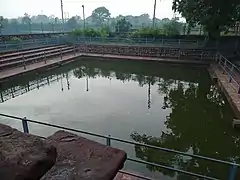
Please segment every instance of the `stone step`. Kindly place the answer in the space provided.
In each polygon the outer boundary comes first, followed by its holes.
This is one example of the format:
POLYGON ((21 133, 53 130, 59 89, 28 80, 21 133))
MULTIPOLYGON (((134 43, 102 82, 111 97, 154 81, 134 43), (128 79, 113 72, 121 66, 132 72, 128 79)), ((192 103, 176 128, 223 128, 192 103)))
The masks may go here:
POLYGON ((107 146, 101 144, 87 139, 83 137, 68 132, 62 131, 58 131, 53 135, 47 138, 45 142, 56 147, 58 156, 55 164, 40 180, 59 180, 63 179, 90 180, 112 180, 123 166, 126 159, 126 153, 120 150, 107 146))
POLYGON ((56 149, 54 146, 48 144, 36 136, 28 134, 23 133, 6 125, 0 124, 0 180, 37 180, 41 178, 54 164, 57 156, 56 149))

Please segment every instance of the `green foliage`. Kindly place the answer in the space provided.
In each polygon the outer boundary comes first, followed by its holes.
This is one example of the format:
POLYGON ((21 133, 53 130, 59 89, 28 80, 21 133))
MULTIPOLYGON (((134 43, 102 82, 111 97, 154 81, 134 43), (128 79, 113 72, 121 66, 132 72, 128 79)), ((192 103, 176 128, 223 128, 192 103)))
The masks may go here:
POLYGON ((162 28, 142 27, 144 28, 139 29, 134 32, 133 32, 131 36, 136 38, 147 37, 158 37, 163 35, 170 36, 180 35, 182 28, 182 24, 178 22, 175 20, 167 21, 163 24, 162 28))
POLYGON ((180 35, 182 27, 182 25, 178 22, 174 20, 171 21, 163 25, 163 29, 162 29, 164 34, 168 36, 180 35))
POLYGON ((2 34, 2 29, 6 27, 4 26, 7 26, 9 24, 8 19, 7 19, 2 16, 0 16, 0 34, 2 34))
POLYGON ((98 37, 99 36, 99 32, 92 28, 87 28, 83 30, 84 36, 89 37, 98 37))
POLYGON ((108 26, 104 26, 106 27, 101 27, 99 31, 100 36, 103 38, 108 37, 110 33, 110 30, 108 26))
POLYGON ((92 28, 87 28, 85 29, 76 29, 71 32, 71 35, 75 36, 79 36, 94 37, 98 37, 100 36, 100 32, 92 28))
MULTIPOLYGON (((237 28, 232 28, 236 21, 240 21, 240 4, 239 0, 231 0, 227 3, 224 3, 223 0, 219 1, 215 0, 211 1, 207 0, 174 0, 173 5, 173 9, 178 12, 184 17, 186 18, 187 24, 181 23, 176 19, 167 19, 169 18, 160 19, 156 18, 156 24, 157 30, 151 30, 152 20, 148 14, 142 14, 138 16, 128 15, 124 16, 120 15, 116 17, 111 17, 108 9, 102 6, 95 9, 90 16, 85 19, 87 29, 88 28, 99 29, 103 26, 107 26, 112 32, 116 32, 121 34, 129 32, 133 29, 141 29, 131 36, 149 37, 163 34, 166 35, 189 34, 206 34, 202 32, 207 32, 211 36, 226 35, 227 29, 230 29, 228 34, 236 34, 237 28), (141 28, 147 29, 147 31, 143 30, 141 28)), ((46 31, 58 32, 63 30, 67 31, 71 31, 80 27, 83 27, 84 22, 79 15, 73 16, 63 24, 61 20, 53 15, 48 16, 41 14, 31 16, 25 13, 24 16, 12 19, 0 18, 0 32, 4 29, 3 33, 20 33, 29 31, 38 32, 42 29, 46 31)))
POLYGON ((97 25, 100 26, 107 22, 110 18, 110 14, 111 15, 108 9, 102 6, 103 7, 99 7, 95 9, 92 13, 91 18, 92 18, 92 22, 97 25))
POLYGON ((120 33, 128 33, 130 30, 132 26, 132 24, 124 18, 120 19, 119 19, 116 24, 115 27, 115 32, 120 33))
POLYGON ((4 26, 3 23, 4 23, 4 19, 3 16, 0 16, 0 30, 1 32, 4 26))
POLYGON ((27 13, 25 13, 23 18, 22 19, 22 24, 30 24, 32 21, 30 17, 27 13))
POLYGON ((221 31, 225 31, 226 29, 231 27, 235 25, 235 21, 236 22, 240 20, 240 1, 238 0, 229 0, 226 2, 223 0, 211 0, 213 1, 205 0, 174 0, 173 3, 173 10, 180 13, 187 21, 190 27, 192 27, 198 24, 203 25, 204 27, 207 31, 210 37, 215 38, 219 37, 221 31))
POLYGON ((67 22, 67 26, 68 26, 73 29, 75 29, 77 26, 77 21, 75 17, 70 18, 67 22))
POLYGON ((13 37, 9 40, 12 42, 18 43, 22 41, 22 39, 17 37, 13 37))
POLYGON ((132 33, 132 37, 136 38, 145 37, 155 37, 160 36, 164 34, 162 29, 156 28, 142 28, 140 29, 139 29, 132 33))
POLYGON ((74 29, 70 34, 74 36, 82 36, 83 34, 83 30, 81 29, 74 29))

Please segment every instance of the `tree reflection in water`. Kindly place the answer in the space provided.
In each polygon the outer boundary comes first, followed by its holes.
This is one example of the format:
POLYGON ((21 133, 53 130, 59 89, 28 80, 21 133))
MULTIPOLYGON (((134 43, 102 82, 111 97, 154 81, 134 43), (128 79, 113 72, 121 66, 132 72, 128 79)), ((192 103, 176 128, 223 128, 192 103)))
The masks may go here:
MULTIPOLYGON (((159 82, 159 93, 164 95, 163 109, 171 109, 172 111, 166 118, 165 124, 168 129, 166 132, 162 132, 161 137, 155 137, 135 132, 131 134, 131 138, 138 142, 177 150, 194 154, 206 155, 211 157, 230 161, 234 160, 239 162, 240 149, 239 144, 239 137, 231 128, 227 129, 222 126, 226 126, 226 119, 232 119, 233 117, 228 105, 226 105, 223 97, 219 92, 216 86, 202 82, 198 84, 192 83, 186 83, 179 81, 168 80, 166 81, 163 80, 159 82)), ((135 147, 136 156, 141 159, 152 162, 180 168, 189 171, 223 179, 227 179, 230 166, 210 162, 175 154, 158 151, 138 146, 135 147)), ((177 176, 178 180, 195 179, 154 167, 148 166, 147 168, 152 171, 158 171, 171 176, 177 176)))
MULTIPOLYGON (((238 133, 231 128, 231 121, 234 116, 228 104, 225 103, 225 100, 218 90, 216 86, 212 84, 205 70, 201 70, 187 67, 172 66, 171 68, 167 65, 143 62, 138 64, 130 62, 120 61, 111 62, 107 61, 90 61, 86 60, 81 62, 80 67, 74 70, 74 77, 81 78, 88 76, 91 78, 101 77, 110 78, 115 78, 123 82, 128 81, 137 81, 140 87, 148 86, 148 108, 151 108, 151 94, 153 85, 158 85, 158 91, 159 95, 164 96, 163 104, 161 108, 171 110, 165 121, 166 131, 163 131, 159 137, 155 137, 147 134, 141 134, 141 132, 133 132, 130 138, 138 142, 177 150, 194 154, 198 154, 224 160, 239 162, 240 149, 239 144, 239 138, 238 133)), ((229 171, 229 166, 224 165, 201 160, 175 154, 158 151, 143 147, 135 146, 135 151, 137 158, 151 162, 158 163, 182 169, 193 172, 215 177, 222 179, 226 179, 229 171)), ((195 179, 184 175, 147 165, 148 169, 153 172, 160 172, 169 176, 174 177, 180 180, 195 179)))

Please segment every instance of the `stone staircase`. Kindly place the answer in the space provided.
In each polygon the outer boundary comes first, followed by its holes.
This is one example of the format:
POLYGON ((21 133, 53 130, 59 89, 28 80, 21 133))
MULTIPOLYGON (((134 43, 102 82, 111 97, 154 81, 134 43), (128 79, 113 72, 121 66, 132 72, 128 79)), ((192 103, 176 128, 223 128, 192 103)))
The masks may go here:
POLYGON ((35 62, 47 61, 48 58, 51 58, 56 56, 67 54, 74 51, 74 47, 73 46, 65 45, 61 45, 59 46, 53 46, 45 48, 33 49, 26 50, 18 52, 4 53, 0 53, 0 71, 6 70, 12 68, 23 66, 23 67, 30 64, 37 63, 35 62))

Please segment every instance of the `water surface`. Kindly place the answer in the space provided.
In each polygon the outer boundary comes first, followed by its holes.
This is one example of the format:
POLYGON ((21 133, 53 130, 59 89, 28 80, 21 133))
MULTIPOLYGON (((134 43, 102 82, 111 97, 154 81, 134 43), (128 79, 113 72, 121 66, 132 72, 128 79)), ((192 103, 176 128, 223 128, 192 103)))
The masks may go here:
MULTIPOLYGON (((109 61, 87 58, 66 66, 37 75, 30 74, 21 78, 16 78, 1 86, 0 112, 50 123, 93 132, 105 135, 111 134, 112 136, 182 151, 216 158, 229 161, 239 162, 240 149, 239 144, 239 132, 232 129, 231 121, 234 117, 233 112, 223 96, 210 79, 206 69, 189 66, 169 65, 154 62, 122 61, 113 60, 109 61)), ((154 150, 137 146, 132 146, 114 142, 111 145, 125 150, 129 156, 152 162, 176 167, 190 171, 204 174, 226 180, 229 170, 227 166, 154 150)), ((158 179, 175 179, 184 180, 197 178, 192 178, 154 167, 127 162, 125 168, 130 171, 136 171, 148 176, 158 179)), ((30 124, 30 132, 43 136, 51 135, 56 129, 30 124)), ((21 129, 21 122, 13 121, 2 117, 0 121, 21 129)), ((89 137, 100 142, 105 143, 105 140, 89 137)))

